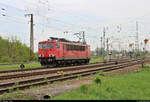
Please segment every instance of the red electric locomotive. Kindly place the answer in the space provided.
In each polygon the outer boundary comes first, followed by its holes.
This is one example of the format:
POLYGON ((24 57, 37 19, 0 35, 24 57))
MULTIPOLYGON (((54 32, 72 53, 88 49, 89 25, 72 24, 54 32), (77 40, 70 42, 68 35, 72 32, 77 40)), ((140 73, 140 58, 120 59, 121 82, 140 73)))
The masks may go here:
POLYGON ((39 42, 38 51, 39 56, 38 59, 42 66, 56 65, 60 65, 77 64, 84 64, 89 63, 90 57, 90 49, 89 45, 85 44, 79 42, 69 41, 63 38, 59 38, 49 37, 51 38, 47 40, 49 41, 45 41, 39 42))

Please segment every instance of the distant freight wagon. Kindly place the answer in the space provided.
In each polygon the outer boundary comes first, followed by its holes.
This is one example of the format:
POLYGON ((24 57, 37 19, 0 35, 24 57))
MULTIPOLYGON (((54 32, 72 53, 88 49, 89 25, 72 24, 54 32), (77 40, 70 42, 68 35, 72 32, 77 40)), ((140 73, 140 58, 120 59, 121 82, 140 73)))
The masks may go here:
POLYGON ((79 64, 84 64, 89 63, 90 59, 90 47, 89 45, 78 42, 73 41, 69 41, 63 38, 59 38, 49 37, 51 38, 47 41, 45 41, 39 42, 38 49, 38 56, 39 54, 38 60, 41 64, 42 66, 57 65, 55 66, 62 65, 79 64))

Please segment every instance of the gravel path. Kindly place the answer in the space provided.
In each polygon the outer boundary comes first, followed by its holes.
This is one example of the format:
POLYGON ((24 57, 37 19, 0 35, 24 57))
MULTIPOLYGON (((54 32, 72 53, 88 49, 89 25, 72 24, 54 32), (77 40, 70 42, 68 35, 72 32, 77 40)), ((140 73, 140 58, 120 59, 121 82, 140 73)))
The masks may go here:
POLYGON ((54 84, 49 87, 50 86, 44 86, 37 89, 30 89, 25 91, 25 95, 31 95, 35 97, 37 97, 37 99, 41 99, 45 96, 47 95, 53 97, 53 96, 57 96, 65 92, 67 92, 77 88, 81 85, 84 84, 90 84, 92 80, 90 79, 79 79, 81 80, 76 79, 74 80, 73 80, 69 82, 61 82, 54 84))

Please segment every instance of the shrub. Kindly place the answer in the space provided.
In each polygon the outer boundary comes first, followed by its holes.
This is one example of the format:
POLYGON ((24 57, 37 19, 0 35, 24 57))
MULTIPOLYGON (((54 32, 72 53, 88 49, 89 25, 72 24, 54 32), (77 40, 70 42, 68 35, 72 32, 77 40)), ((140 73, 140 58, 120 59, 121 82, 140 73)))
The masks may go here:
POLYGON ((101 80, 99 76, 98 76, 94 79, 94 83, 99 84, 101 84, 101 80))
POLYGON ((150 71, 150 67, 145 65, 142 69, 144 71, 150 71))

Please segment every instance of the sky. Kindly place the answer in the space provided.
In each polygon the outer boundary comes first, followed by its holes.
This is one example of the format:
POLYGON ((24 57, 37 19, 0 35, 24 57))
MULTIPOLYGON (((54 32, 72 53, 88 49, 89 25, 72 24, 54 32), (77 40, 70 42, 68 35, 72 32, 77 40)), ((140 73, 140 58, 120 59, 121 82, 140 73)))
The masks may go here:
MULTIPOLYGON (((23 15, 33 13, 34 17, 34 41, 35 53, 38 49, 38 42, 46 40, 51 36, 56 37, 62 37, 66 38, 70 40, 78 40, 78 38, 73 34, 81 31, 85 31, 85 35, 87 43, 91 46, 91 50, 93 50, 97 47, 101 47, 100 39, 103 35, 103 27, 109 28, 106 31, 106 38, 109 38, 109 44, 112 44, 111 49, 119 49, 119 44, 121 44, 121 49, 129 49, 129 43, 135 43, 136 27, 136 21, 138 21, 139 29, 138 31, 139 35, 139 42, 142 50, 142 44, 144 39, 150 37, 150 8, 149 3, 150 5, 150 0, 0 0, 0 23, 1 21, 0 30, 0 35, 6 39, 10 38, 14 36, 23 43, 29 46, 30 42, 30 18, 23 15), (64 31, 68 31, 70 33, 65 34, 64 31), (121 29, 119 31, 118 25, 121 29)), ((149 43, 147 47, 149 50, 149 43)))

